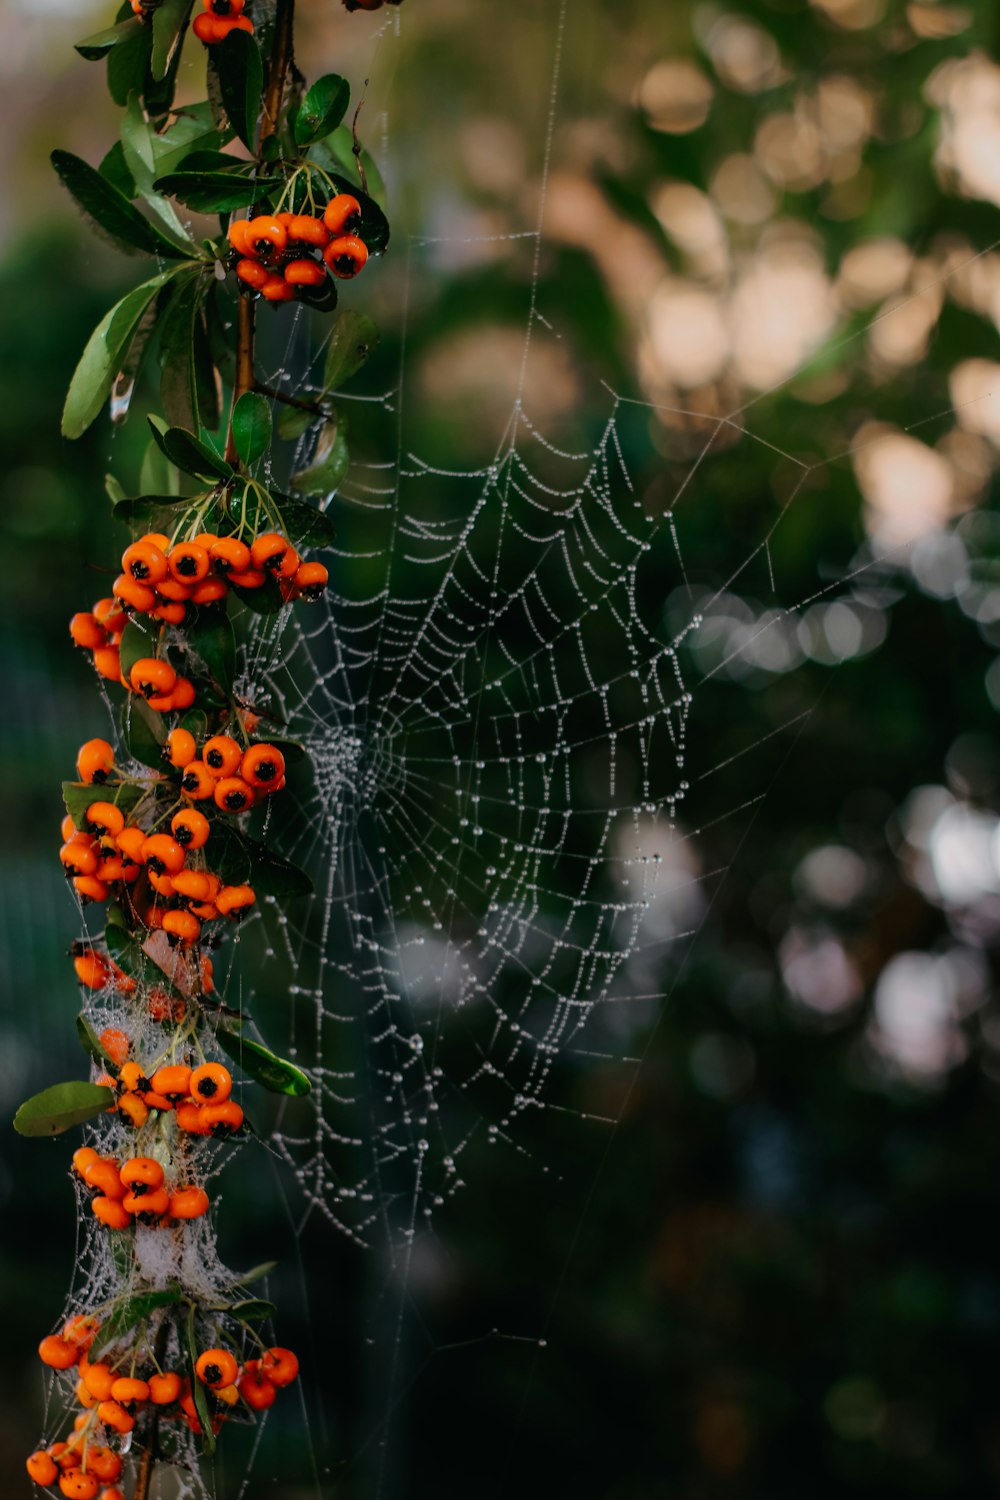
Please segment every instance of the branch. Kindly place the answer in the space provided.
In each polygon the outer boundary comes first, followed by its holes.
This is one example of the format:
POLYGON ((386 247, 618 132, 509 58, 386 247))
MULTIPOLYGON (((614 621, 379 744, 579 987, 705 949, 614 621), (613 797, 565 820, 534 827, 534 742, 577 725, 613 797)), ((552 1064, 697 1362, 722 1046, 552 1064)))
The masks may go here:
POLYGON ((253 388, 259 393, 268 398, 326 419, 332 415, 331 411, 318 403, 289 395, 264 383, 256 381, 253 388))
MULTIPOLYGON (((258 152, 262 151, 266 141, 276 133, 288 72, 293 63, 294 0, 278 0, 275 35, 262 110, 258 152)), ((233 410, 243 394, 254 389, 255 304, 251 298, 240 293, 238 307, 237 371, 233 397, 233 410)), ((237 457, 231 417, 225 452, 226 460, 233 463, 237 457)))

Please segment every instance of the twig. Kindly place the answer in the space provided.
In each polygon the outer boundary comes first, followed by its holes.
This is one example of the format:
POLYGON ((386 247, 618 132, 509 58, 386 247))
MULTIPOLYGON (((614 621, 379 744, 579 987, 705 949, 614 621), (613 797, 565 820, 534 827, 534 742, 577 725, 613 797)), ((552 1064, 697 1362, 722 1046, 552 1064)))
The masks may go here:
POLYGON ((257 381, 253 387, 257 392, 271 399, 295 408, 300 409, 320 417, 328 418, 331 412, 317 403, 289 395, 264 383, 257 381))

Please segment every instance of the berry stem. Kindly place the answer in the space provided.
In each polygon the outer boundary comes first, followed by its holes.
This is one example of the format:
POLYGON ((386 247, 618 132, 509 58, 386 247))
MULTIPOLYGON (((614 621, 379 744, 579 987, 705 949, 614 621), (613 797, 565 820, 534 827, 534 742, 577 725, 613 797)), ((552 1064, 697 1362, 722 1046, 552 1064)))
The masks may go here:
MULTIPOLYGON (((278 0, 275 24, 275 35, 262 109, 258 152, 262 151, 265 142, 276 133, 288 73, 293 61, 294 0, 278 0)), ((255 325, 255 304, 251 298, 241 295, 238 302, 237 353, 237 370, 233 401, 233 409, 242 395, 255 389, 254 359, 255 325)), ((231 419, 225 455, 230 463, 237 458, 231 419)))

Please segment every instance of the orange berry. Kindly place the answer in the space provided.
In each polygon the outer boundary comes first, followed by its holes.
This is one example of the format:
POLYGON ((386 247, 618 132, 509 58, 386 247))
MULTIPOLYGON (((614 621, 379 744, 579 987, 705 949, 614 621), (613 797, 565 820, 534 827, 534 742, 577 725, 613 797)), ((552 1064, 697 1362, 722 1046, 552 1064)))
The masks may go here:
POLYGON ((192 761, 185 767, 181 781, 182 792, 194 800, 202 800, 214 795, 216 779, 201 759, 192 761))
POLYGON ((143 856, 147 867, 160 874, 175 874, 183 868, 186 858, 184 848, 171 836, 164 833, 155 833, 146 838, 142 847, 143 856))
MULTIPOLYGON (((102 1481, 115 1480, 122 1474, 123 1464, 121 1457, 107 1446, 90 1444, 87 1451, 87 1469, 102 1481)), ((108 1492, 104 1491, 102 1496, 103 1500, 108 1492)))
POLYGON ((149 1386, 145 1380, 131 1377, 120 1377, 113 1382, 111 1393, 111 1399, 125 1406, 146 1402, 149 1398, 149 1386))
POLYGON ((123 574, 115 579, 112 588, 113 594, 129 612, 146 614, 157 605, 157 595, 153 588, 137 581, 127 574, 123 574))
POLYGON ((169 694, 176 684, 176 672, 169 663, 159 658, 148 657, 138 659, 133 663, 129 675, 129 680, 133 689, 148 698, 161 694, 169 694))
POLYGON ((268 256, 275 251, 282 251, 287 245, 287 230, 274 216, 262 215, 248 221, 246 233, 246 243, 252 247, 252 253, 262 258, 268 256))
POLYGON ((209 770, 217 779, 235 775, 240 765, 242 754, 239 744, 229 735, 216 735, 207 740, 202 748, 202 759, 209 770))
POLYGON ((40 1450, 32 1454, 26 1461, 26 1468, 29 1476, 35 1483, 45 1486, 51 1486, 59 1476, 59 1469, 54 1459, 47 1452, 40 1450))
POLYGON ((328 569, 323 565, 314 561, 300 563, 292 579, 295 592, 309 600, 318 599, 323 594, 329 579, 328 569))
POLYGON ((228 595, 228 586, 222 579, 207 577, 192 590, 191 597, 191 602, 196 605, 204 606, 219 602, 228 595))
POLYGON ((265 1376, 261 1368, 260 1361, 255 1360, 247 1363, 238 1385, 239 1393, 253 1411, 267 1410, 276 1400, 276 1388, 272 1380, 265 1376))
POLYGON ((197 753, 197 747, 195 737, 186 729, 179 727, 170 731, 165 742, 164 753, 175 768, 183 769, 194 759, 197 753))
POLYGON ((99 990, 105 987, 111 976, 110 968, 101 955, 94 952, 90 952, 79 955, 74 958, 74 968, 79 982, 91 990, 99 990))
POLYGON ((261 587, 267 580, 267 575, 262 571, 252 567, 240 572, 233 571, 229 576, 229 580, 232 585, 239 588, 252 589, 261 587))
POLYGON ((329 240, 331 234, 321 218, 308 215, 297 214, 288 216, 287 229, 289 238, 293 243, 306 244, 322 249, 329 240))
POLYGON ((130 1432, 135 1424, 135 1418, 121 1405, 112 1398, 101 1402, 97 1408, 100 1421, 105 1425, 122 1434, 130 1432))
POLYGON ((96 649, 93 658, 93 664, 100 676, 117 683, 121 681, 120 653, 117 646, 109 646, 96 649))
POLYGON ((86 1169, 91 1165, 101 1160, 99 1155, 92 1147, 84 1146, 77 1149, 74 1153, 72 1159, 73 1166, 79 1176, 85 1177, 86 1169))
POLYGON ((142 851, 147 835, 143 830, 134 825, 128 825, 116 838, 119 853, 129 861, 137 865, 145 862, 142 851))
POLYGON ((107 884, 94 875, 78 875, 73 877, 73 886, 81 900, 84 904, 89 901, 102 902, 108 899, 110 893, 107 884))
POLYGON ((316 286, 324 283, 326 279, 326 273, 323 267, 315 261, 307 258, 302 258, 291 262, 284 268, 284 277, 287 284, 294 286, 316 286))
POLYGON ((102 784, 114 767, 114 749, 105 739, 95 738, 86 742, 78 753, 76 764, 81 781, 87 784, 102 784))
POLYGON ((209 1134, 209 1127, 203 1117, 204 1113, 202 1107, 191 1102, 178 1103, 176 1114, 176 1121, 179 1129, 191 1134, 204 1135, 209 1134))
POLYGON ((113 838, 123 831, 125 824, 124 815, 118 805, 105 801, 98 801, 90 804, 86 813, 86 822, 100 834, 113 838))
POLYGON ((128 1228, 131 1221, 130 1216, 122 1203, 104 1196, 98 1196, 93 1199, 91 1207, 95 1217, 109 1229, 120 1230, 128 1228))
POLYGON ((149 1389, 149 1399, 153 1405, 168 1405, 178 1400, 182 1389, 182 1381, 180 1376, 173 1372, 165 1372, 151 1376, 148 1383, 149 1389))
POLYGON ((153 1089, 161 1095, 174 1102, 187 1098, 190 1090, 191 1069, 184 1065, 165 1065, 156 1070, 151 1081, 153 1089))
POLYGON ((229 776, 217 781, 213 792, 215 804, 223 811, 234 814, 239 814, 251 808, 257 798, 253 788, 239 776, 229 776))
POLYGON ((116 1377, 115 1373, 107 1363, 101 1362, 92 1364, 81 1362, 81 1373, 83 1382, 90 1394, 99 1401, 108 1399, 116 1377))
POLYGON ((266 280, 260 289, 262 296, 271 303, 279 303, 293 300, 295 294, 293 287, 288 284, 280 274, 269 274, 266 280))
POLYGON ((113 1157, 98 1157, 95 1161, 91 1161, 85 1166, 82 1174, 88 1186, 109 1198, 119 1200, 124 1197, 125 1190, 120 1180, 118 1164, 113 1157))
POLYGON ((243 542, 231 537, 218 538, 209 550, 217 573, 227 575, 233 571, 243 572, 250 567, 251 555, 249 547, 243 542))
POLYGON ((232 1091, 233 1081, 230 1072, 223 1064, 208 1062, 200 1066, 193 1071, 190 1078, 190 1093, 193 1098, 202 1103, 219 1103, 229 1098, 232 1091))
POLYGON ((129 546, 122 555, 121 562, 122 571, 141 584, 154 585, 167 576, 168 564, 164 552, 154 541, 143 539, 129 546))
POLYGON ((201 923, 190 911, 172 910, 164 914, 162 926, 172 943, 181 943, 187 946, 197 942, 201 933, 201 923))
POLYGON ((234 1356, 227 1350, 212 1347, 199 1355, 195 1365, 195 1371, 200 1381, 211 1389, 217 1389, 231 1385, 236 1381, 239 1373, 239 1366, 234 1356))
POLYGON ((285 773, 285 762, 282 753, 275 747, 266 743, 261 743, 253 746, 243 755, 239 771, 240 777, 252 787, 266 792, 272 789, 285 773))
POLYGON ((77 1364, 81 1351, 77 1346, 59 1335, 49 1335, 41 1341, 38 1347, 39 1356, 45 1364, 52 1368, 60 1370, 68 1369, 77 1364))
POLYGON ((210 1204, 207 1193, 202 1188, 192 1185, 177 1189, 170 1197, 169 1211, 171 1218, 187 1220, 201 1217, 208 1211, 210 1204))
POLYGON ((220 914, 236 917, 242 916, 256 901, 255 893, 250 886, 246 885, 223 887, 214 900, 220 914))
POLYGON ((296 1356, 291 1350, 278 1346, 267 1349, 261 1361, 262 1372, 278 1387, 288 1386, 297 1378, 299 1371, 299 1362, 296 1356))
POLYGON ((121 1182, 128 1187, 144 1187, 148 1189, 156 1189, 162 1186, 164 1179, 164 1170, 160 1163, 154 1158, 146 1156, 128 1158, 122 1166, 119 1174, 121 1182))
POLYGON ((95 1316, 84 1314, 78 1314, 68 1320, 63 1329, 63 1338, 84 1352, 90 1349, 100 1328, 100 1322, 95 1316))
POLYGON ((340 279, 351 279, 362 270, 368 258, 367 247, 362 240, 355 235, 341 235, 332 240, 323 251, 323 258, 327 266, 334 276, 340 279))
POLYGON ((349 228, 354 228, 360 226, 361 209, 359 201, 351 194, 338 194, 326 205, 323 215, 323 223, 331 235, 343 235, 349 228))
POLYGON ((172 548, 168 557, 168 563, 171 574, 175 580, 189 587, 200 582, 207 577, 211 565, 209 551, 195 542, 185 542, 172 548))
POLYGON ((134 1092, 127 1092, 120 1095, 116 1107, 118 1115, 122 1122, 136 1129, 141 1129, 147 1122, 149 1115, 149 1107, 141 1096, 134 1092))
POLYGON ((187 900, 203 902, 209 899, 213 890, 211 877, 207 872, 185 869, 177 874, 174 878, 175 893, 187 900))
POLYGON ((93 614, 88 611, 75 613, 71 618, 69 628, 72 642, 81 648, 93 651, 105 647, 107 643, 107 633, 103 626, 97 621, 93 614))
POLYGON ((101 1032, 99 1040, 104 1049, 115 1063, 120 1067, 126 1062, 130 1048, 130 1041, 128 1035, 119 1029, 107 1028, 101 1032))
POLYGON ((62 1494, 69 1500, 96 1500, 100 1486, 97 1476, 81 1469, 73 1469, 62 1474, 59 1478, 59 1487, 62 1494))
POLYGON ((225 1138, 239 1129, 243 1125, 244 1113, 240 1105, 230 1098, 222 1102, 203 1105, 201 1112, 202 1120, 209 1133, 217 1138, 225 1138))
POLYGON ((294 551, 286 538, 275 532, 268 532, 256 538, 251 547, 251 558, 253 567, 267 573, 280 575, 286 566, 286 559, 289 553, 294 551))
POLYGON ((260 291, 271 278, 271 273, 257 259, 243 258, 236 264, 236 274, 238 278, 255 290, 260 291))

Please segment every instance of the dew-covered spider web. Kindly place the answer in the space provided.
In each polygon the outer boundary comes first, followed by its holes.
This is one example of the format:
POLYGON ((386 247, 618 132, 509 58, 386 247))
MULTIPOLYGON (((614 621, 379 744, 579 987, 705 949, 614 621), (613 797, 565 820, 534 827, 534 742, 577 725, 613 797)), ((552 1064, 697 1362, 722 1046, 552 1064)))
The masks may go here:
MULTIPOLYGON (((264 901, 220 966, 220 989, 311 1076, 313 1094, 282 1106, 267 1144, 281 1170, 295 1234, 317 1226, 388 1257, 393 1295, 403 1305, 412 1244, 460 1195, 473 1142, 523 1157, 525 1172, 559 1175, 535 1122, 555 1114, 586 1118, 568 1081, 611 1058, 638 1074, 646 1041, 764 797, 780 786, 780 769, 812 705, 797 705, 766 734, 715 745, 698 738, 699 695, 721 680, 769 678, 809 659, 830 665, 876 647, 885 631, 882 586, 895 560, 848 544, 841 567, 787 580, 773 563, 773 539, 800 507, 822 502, 821 474, 854 458, 793 432, 782 449, 754 426, 772 392, 708 413, 679 405, 657 412, 594 381, 584 422, 538 415, 530 397, 539 342, 558 344, 540 273, 560 67, 568 20, 564 3, 551 8, 553 56, 537 219, 509 241, 524 288, 523 336, 506 414, 478 465, 451 470, 411 419, 406 333, 397 381, 388 389, 343 395, 344 410, 365 407, 368 442, 355 447, 347 480, 325 503, 338 528, 327 598, 250 624, 236 692, 306 746, 309 760, 293 771, 271 834, 282 853, 311 872, 316 895, 289 902, 264 901), (770 476, 764 499, 706 527, 720 471, 730 486, 742 471, 770 476), (657 437, 638 466, 626 456, 656 423, 657 437), (726 767, 740 760, 740 794, 726 799, 726 767), (715 861, 707 866, 699 851, 710 818, 715 861), (744 793, 747 757, 757 765, 757 795, 744 793)), ((269 384, 301 396, 317 391, 322 356, 298 319, 269 384)), ((389 250, 403 314, 440 246, 402 229, 389 250)), ((406 8, 385 23, 377 48, 406 48, 406 8)), ((390 1318, 385 1387, 389 1421, 399 1329, 390 1318)), ((613 1133, 624 1098, 592 1127, 613 1133)), ((299 463, 308 460, 316 432, 300 439, 299 463)), ((509 1332, 543 1340, 544 1326, 509 1332)))

